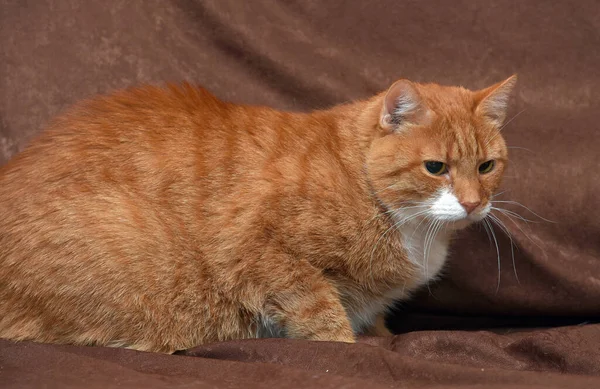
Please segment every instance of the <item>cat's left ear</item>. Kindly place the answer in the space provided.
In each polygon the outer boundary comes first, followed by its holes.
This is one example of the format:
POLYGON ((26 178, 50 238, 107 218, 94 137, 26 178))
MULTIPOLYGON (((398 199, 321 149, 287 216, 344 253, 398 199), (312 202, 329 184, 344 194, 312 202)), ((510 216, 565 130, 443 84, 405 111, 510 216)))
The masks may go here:
POLYGON ((495 125, 499 127, 502 125, 506 117, 508 102, 511 92, 515 85, 518 77, 514 75, 501 82, 479 91, 475 93, 475 112, 486 117, 495 125))

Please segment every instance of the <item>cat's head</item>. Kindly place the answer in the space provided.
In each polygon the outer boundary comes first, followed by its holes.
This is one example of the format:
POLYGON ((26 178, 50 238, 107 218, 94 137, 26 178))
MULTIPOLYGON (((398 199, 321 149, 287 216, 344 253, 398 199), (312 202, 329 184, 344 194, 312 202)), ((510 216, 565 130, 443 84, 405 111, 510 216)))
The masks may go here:
POLYGON ((484 218, 490 210, 492 196, 499 186, 507 161, 507 148, 500 131, 505 119, 509 95, 516 81, 516 75, 504 81, 479 91, 472 91, 458 87, 449 87, 432 84, 418 84, 402 79, 393 84, 381 100, 378 128, 381 135, 372 142, 367 159, 367 168, 373 191, 378 199, 400 223, 409 220, 425 219, 442 221, 451 228, 461 228, 484 218))

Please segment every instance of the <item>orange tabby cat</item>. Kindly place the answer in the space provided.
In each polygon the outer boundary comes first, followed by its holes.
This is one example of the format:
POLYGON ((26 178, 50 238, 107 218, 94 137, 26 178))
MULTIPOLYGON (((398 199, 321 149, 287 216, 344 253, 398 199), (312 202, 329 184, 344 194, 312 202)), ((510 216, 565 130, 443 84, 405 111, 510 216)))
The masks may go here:
POLYGON ((29 147, 0 169, 0 337, 17 340, 130 347, 141 350, 169 352, 219 340, 272 336, 353 342, 357 333, 368 331, 394 300, 403 298, 438 275, 443 265, 452 231, 484 218, 490 209, 490 196, 498 187, 507 159, 506 145, 499 131, 505 115, 508 95, 516 80, 515 76, 481 91, 401 80, 374 98, 306 114, 224 103, 203 89, 189 85, 131 89, 84 102, 53 122, 29 147))

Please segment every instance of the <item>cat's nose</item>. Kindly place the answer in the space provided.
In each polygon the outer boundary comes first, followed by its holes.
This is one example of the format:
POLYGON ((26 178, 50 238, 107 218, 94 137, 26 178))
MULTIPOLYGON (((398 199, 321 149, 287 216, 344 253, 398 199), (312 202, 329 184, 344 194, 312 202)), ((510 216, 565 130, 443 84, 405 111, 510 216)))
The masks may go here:
POLYGON ((466 211, 468 215, 469 214, 475 210, 481 203, 481 201, 477 200, 479 201, 475 201, 461 202, 460 203, 466 211))

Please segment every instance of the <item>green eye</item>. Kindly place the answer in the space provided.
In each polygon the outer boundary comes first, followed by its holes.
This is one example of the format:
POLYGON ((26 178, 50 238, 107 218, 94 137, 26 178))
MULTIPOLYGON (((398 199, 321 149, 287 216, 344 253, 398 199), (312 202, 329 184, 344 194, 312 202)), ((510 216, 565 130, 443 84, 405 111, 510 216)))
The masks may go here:
POLYGON ((490 160, 481 164, 478 169, 480 174, 484 174, 488 173, 493 170, 493 169, 495 165, 495 161, 494 160, 490 160))
POLYGON ((436 161, 426 161, 425 163, 425 167, 430 174, 438 176, 441 175, 447 172, 448 170, 446 164, 442 162, 436 161))

